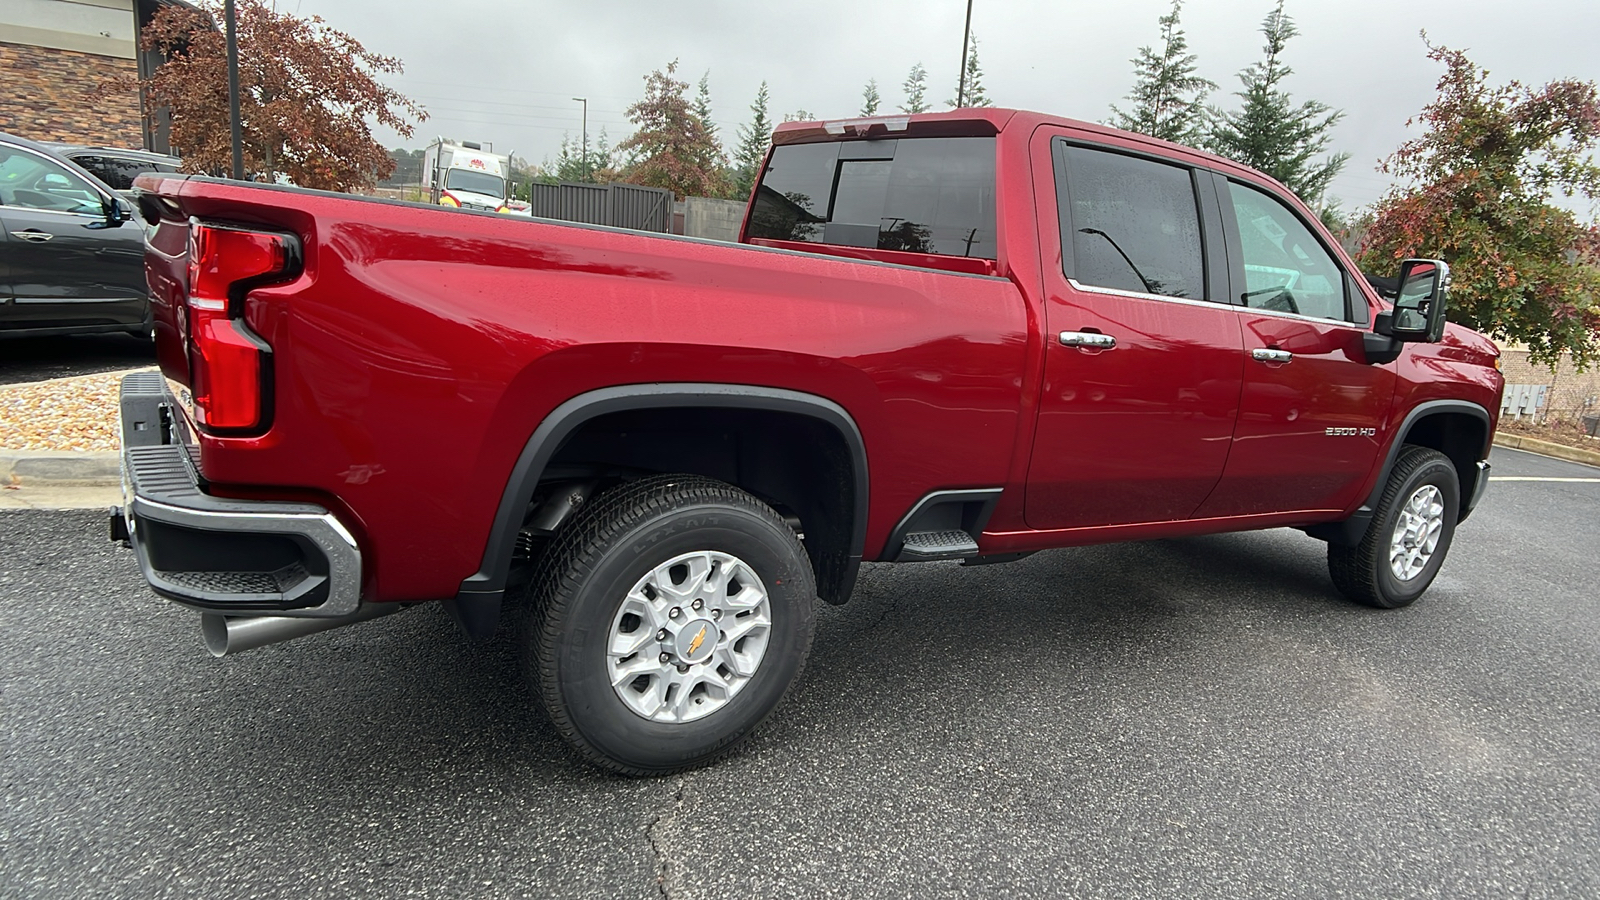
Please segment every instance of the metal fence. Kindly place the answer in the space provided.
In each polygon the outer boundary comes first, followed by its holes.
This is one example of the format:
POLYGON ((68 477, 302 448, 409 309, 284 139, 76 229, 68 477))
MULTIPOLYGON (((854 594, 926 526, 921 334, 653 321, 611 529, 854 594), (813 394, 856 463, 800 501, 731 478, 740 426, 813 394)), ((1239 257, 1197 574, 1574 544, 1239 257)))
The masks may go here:
POLYGON ((619 183, 603 184, 572 183, 548 184, 535 182, 531 186, 531 213, 537 217, 666 233, 670 231, 674 194, 671 190, 619 183))

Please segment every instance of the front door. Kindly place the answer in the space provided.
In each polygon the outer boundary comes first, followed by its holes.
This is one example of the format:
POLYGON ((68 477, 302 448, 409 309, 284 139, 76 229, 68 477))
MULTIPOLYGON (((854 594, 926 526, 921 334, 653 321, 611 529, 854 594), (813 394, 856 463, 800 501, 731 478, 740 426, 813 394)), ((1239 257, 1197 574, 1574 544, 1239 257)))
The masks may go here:
POLYGON ((1228 306, 1216 199, 1209 174, 1110 147, 1086 146, 1045 135, 1055 173, 1054 211, 1048 194, 1039 198, 1047 325, 1044 380, 1026 492, 1025 519, 1032 529, 1058 529, 1178 520, 1189 517, 1218 483, 1227 460, 1238 407, 1243 356, 1237 309, 1228 306), (1201 220, 1218 223, 1202 231, 1201 220))
POLYGON ((42 154, 0 143, 0 226, 6 231, 5 254, 10 301, 4 326, 16 328, 136 324, 143 318, 145 299, 142 231, 135 222, 108 223, 104 205, 105 195, 75 172, 42 154))
POLYGON ((1222 209, 1236 264, 1236 283, 1242 278, 1241 311, 1246 358, 1239 424, 1225 475, 1199 515, 1226 516, 1305 510, 1337 510, 1352 505, 1385 444, 1384 426, 1395 389, 1394 365, 1367 365, 1362 342, 1369 316, 1366 301, 1330 251, 1291 206, 1264 188, 1219 178, 1222 209))

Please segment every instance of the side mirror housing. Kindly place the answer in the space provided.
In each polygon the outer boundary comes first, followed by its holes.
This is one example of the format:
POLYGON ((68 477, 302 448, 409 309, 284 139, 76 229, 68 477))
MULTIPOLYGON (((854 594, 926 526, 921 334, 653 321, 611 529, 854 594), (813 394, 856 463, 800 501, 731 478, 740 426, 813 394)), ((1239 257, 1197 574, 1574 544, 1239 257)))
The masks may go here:
POLYGON ((1408 259, 1401 263, 1393 311, 1381 312, 1376 318, 1374 331, 1400 342, 1439 342, 1443 335, 1450 271, 1448 264, 1440 260, 1422 259, 1408 259))

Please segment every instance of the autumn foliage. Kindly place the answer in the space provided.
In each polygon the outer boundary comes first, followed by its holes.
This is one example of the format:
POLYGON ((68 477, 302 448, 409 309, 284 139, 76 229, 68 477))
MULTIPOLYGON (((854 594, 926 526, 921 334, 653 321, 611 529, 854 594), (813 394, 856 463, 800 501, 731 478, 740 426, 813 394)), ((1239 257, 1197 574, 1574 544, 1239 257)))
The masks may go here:
POLYGON ((687 196, 719 196, 727 190, 723 173, 725 162, 720 143, 687 97, 688 84, 674 77, 678 63, 676 59, 663 70, 646 75, 646 96, 626 110, 627 117, 637 128, 636 132, 615 148, 631 160, 623 172, 627 182, 673 190, 680 199, 687 196))
POLYGON ((1535 89, 1514 82, 1497 86, 1460 51, 1429 45, 1429 58, 1446 66, 1436 98, 1418 117, 1427 133, 1405 144, 1383 164, 1383 170, 1409 180, 1379 202, 1361 254, 1363 269, 1388 275, 1405 257, 1441 257, 1453 266, 1450 318, 1500 338, 1528 344, 1534 359, 1550 362, 1567 350, 1581 367, 1600 359, 1600 229, 1552 202, 1557 194, 1600 200, 1600 171, 1591 154, 1600 138, 1600 95, 1594 83, 1560 79, 1535 89))
MULTIPOLYGON (((426 113, 377 77, 402 71, 400 60, 370 52, 350 36, 327 26, 320 17, 301 18, 276 10, 261 0, 236 0, 244 167, 250 175, 283 173, 300 186, 343 191, 369 186, 392 173, 395 164, 386 150, 371 137, 369 119, 408 137, 426 113)), ((106 85, 107 90, 145 89, 148 108, 167 106, 171 112, 171 141, 188 171, 224 173, 232 169, 225 37, 221 30, 222 4, 216 0, 202 0, 199 10, 164 5, 140 34, 141 48, 160 51, 167 59, 144 84, 130 78, 106 85)))

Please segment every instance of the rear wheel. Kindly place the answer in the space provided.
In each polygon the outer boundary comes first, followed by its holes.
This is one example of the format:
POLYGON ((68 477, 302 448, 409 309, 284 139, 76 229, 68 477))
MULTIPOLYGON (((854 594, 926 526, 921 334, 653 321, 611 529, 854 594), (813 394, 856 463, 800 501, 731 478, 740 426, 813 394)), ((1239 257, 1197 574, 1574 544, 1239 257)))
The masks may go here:
POLYGON ((812 640, 816 591, 809 562, 793 531, 774 510, 732 485, 696 476, 657 476, 626 484, 600 495, 565 524, 551 545, 533 582, 526 641, 526 670, 556 729, 590 762, 629 775, 663 774, 709 763, 732 751, 779 703, 800 672, 812 640))
POLYGON ((1411 604, 1428 588, 1445 560, 1459 515, 1460 491, 1456 468, 1445 455, 1429 448, 1407 444, 1396 461, 1366 535, 1356 547, 1328 545, 1329 572, 1337 588, 1353 601, 1382 608, 1398 608, 1411 604))

